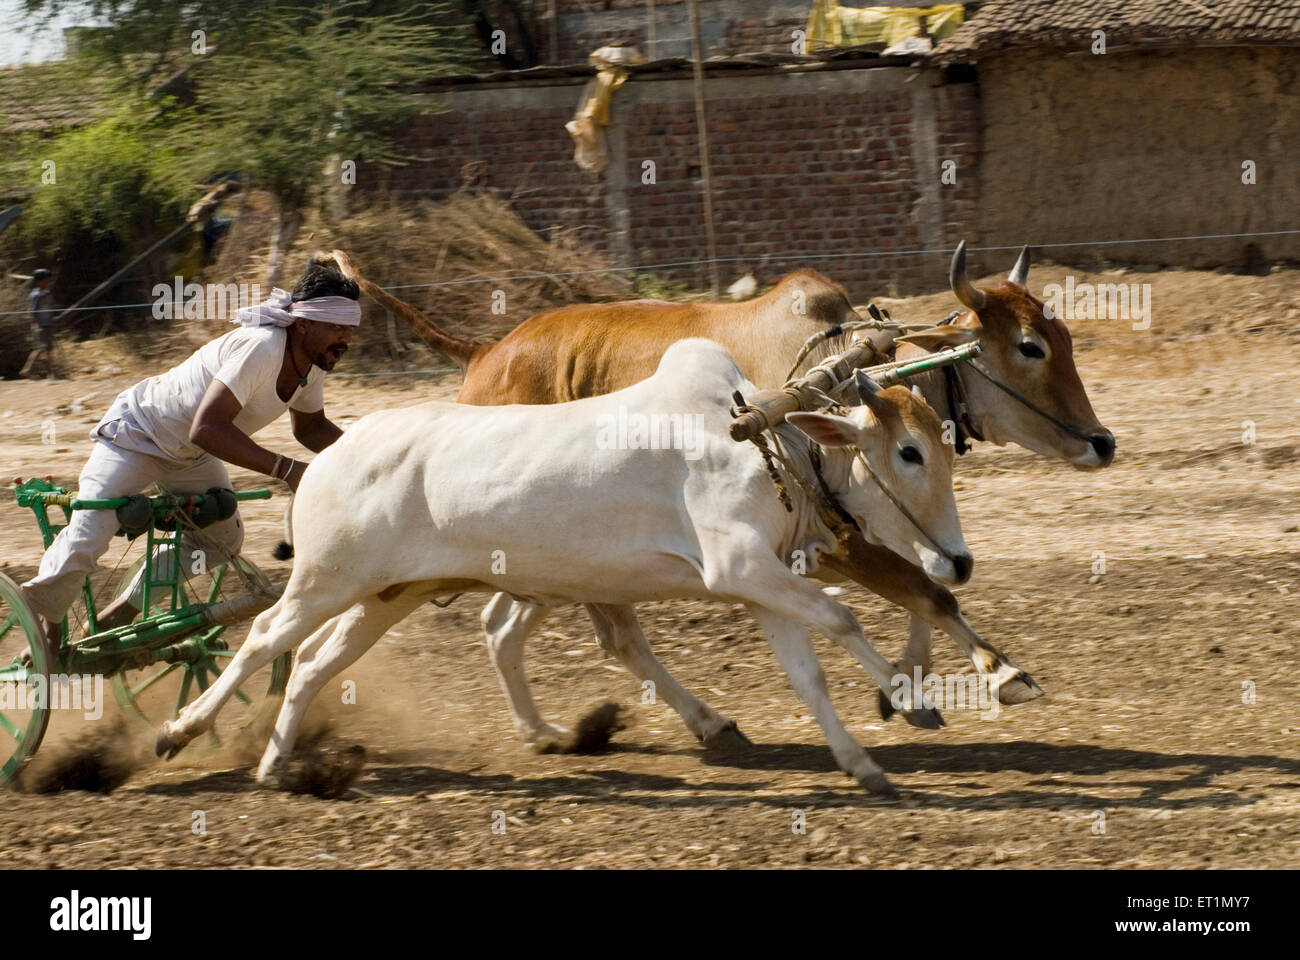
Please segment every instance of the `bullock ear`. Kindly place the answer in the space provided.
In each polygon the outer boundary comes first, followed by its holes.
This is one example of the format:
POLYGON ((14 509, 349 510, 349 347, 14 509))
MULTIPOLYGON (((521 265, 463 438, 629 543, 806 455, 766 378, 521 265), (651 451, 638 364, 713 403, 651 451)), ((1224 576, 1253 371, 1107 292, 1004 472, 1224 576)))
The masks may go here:
POLYGON ((940 325, 907 334, 896 338, 896 343, 909 343, 928 351, 935 351, 959 346, 971 342, 977 338, 978 331, 968 327, 959 327, 951 325, 940 325))
POLYGON ((797 428, 815 442, 827 447, 855 446, 859 443, 861 427, 851 419, 833 415, 809 412, 795 412, 787 415, 786 421, 797 428))

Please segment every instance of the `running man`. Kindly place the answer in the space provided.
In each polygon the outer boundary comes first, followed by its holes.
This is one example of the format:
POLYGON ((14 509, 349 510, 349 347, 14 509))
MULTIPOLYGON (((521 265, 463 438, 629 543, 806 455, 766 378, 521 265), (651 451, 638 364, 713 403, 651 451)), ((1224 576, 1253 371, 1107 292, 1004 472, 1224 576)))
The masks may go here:
MULTIPOLYGON (((359 288, 331 263, 313 259, 291 294, 277 288, 268 301, 239 310, 233 319, 240 327, 204 345, 178 366, 123 391, 90 434, 95 444, 77 484, 81 499, 117 498, 141 493, 151 482, 162 492, 188 495, 231 486, 226 464, 233 464, 283 481, 295 491, 307 464, 260 447, 250 437, 289 411, 295 440, 316 453, 334 443, 343 432, 324 415, 322 382, 346 351, 360 319, 359 288)), ((48 638, 57 637, 58 626, 120 526, 113 510, 78 510, 44 554, 37 576, 21 586, 24 597, 42 620, 48 638)), ((240 553, 243 525, 238 514, 203 529, 208 566, 228 562, 240 553), (225 555, 211 556, 214 542, 225 555)), ((99 614, 100 629, 127 625, 148 603, 142 595, 143 566, 131 588, 99 614)), ((184 557, 197 547, 186 540, 184 557)))

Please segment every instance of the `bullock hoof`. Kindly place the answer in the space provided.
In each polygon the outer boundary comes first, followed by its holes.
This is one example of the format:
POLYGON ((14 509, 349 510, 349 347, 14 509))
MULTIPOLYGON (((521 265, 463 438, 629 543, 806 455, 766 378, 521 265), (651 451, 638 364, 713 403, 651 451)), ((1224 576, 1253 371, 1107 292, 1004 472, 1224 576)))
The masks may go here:
POLYGON ((723 726, 713 733, 700 739, 705 749, 716 750, 741 750, 752 745, 752 741, 741 732, 735 722, 729 720, 723 726))
POLYGON ((897 790, 882 771, 875 771, 856 778, 861 786, 866 789, 869 793, 888 796, 897 794, 897 790))
POLYGON ((887 721, 897 712, 891 701, 889 696, 882 691, 878 691, 878 707, 880 715, 883 720, 887 721))
POLYGON ((1021 671, 1017 675, 1002 684, 998 690, 998 697, 1001 704, 1008 705, 1014 705, 1026 702, 1041 696, 1044 692, 1028 673, 1021 671))
POLYGON ((945 721, 937 708, 927 708, 903 712, 903 716, 909 725, 923 729, 937 730, 945 726, 945 721))
POLYGON ((256 776, 254 781, 256 788, 269 792, 286 792, 286 785, 282 772, 274 772, 256 776))
POLYGON ((188 741, 180 741, 172 737, 167 731, 165 724, 163 730, 159 732, 155 744, 155 755, 169 761, 176 756, 188 741))
POLYGON ((540 754, 550 754, 566 752, 574 739, 574 735, 570 731, 548 725, 530 733, 526 738, 530 748, 534 752, 540 754))

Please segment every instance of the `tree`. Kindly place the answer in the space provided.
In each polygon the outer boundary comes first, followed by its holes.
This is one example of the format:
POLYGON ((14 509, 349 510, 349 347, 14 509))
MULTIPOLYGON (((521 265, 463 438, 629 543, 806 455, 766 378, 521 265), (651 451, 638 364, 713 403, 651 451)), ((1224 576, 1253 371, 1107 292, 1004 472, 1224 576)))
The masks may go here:
MULTIPOLYGON (((298 17, 304 25, 322 8, 303 7, 302 0, 20 0, 33 24, 49 24, 66 12, 90 17, 109 26, 92 32, 82 41, 86 50, 121 60, 129 56, 152 53, 153 59, 135 57, 133 69, 146 72, 165 60, 169 52, 188 47, 196 30, 225 45, 243 46, 247 39, 257 36, 268 18, 298 17)), ((411 4, 408 0, 355 0, 347 6, 354 17, 404 16, 408 22, 437 27, 468 27, 466 55, 486 67, 494 63, 511 69, 538 65, 547 15, 547 0, 455 0, 454 5, 411 4), (489 54, 495 30, 503 30, 508 40, 505 53, 489 54)))
POLYGON ((276 218, 268 281, 275 285, 300 226, 305 208, 325 196, 329 168, 337 158, 359 167, 365 164, 394 165, 411 159, 399 146, 410 117, 430 109, 429 98, 418 93, 420 84, 452 69, 465 50, 464 31, 429 26, 407 16, 357 16, 351 3, 330 12, 264 15, 259 30, 234 49, 217 44, 192 71, 193 107, 177 108, 169 124, 169 141, 185 154, 197 178, 235 170, 273 195, 276 218))

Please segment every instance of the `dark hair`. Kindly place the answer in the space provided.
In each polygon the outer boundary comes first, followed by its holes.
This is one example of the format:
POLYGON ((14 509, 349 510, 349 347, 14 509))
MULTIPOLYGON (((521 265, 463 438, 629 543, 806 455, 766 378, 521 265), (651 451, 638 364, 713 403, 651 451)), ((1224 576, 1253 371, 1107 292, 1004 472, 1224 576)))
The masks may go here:
POLYGON ((359 300, 360 290, 356 282, 342 274, 334 263, 312 259, 308 264, 301 278, 293 289, 291 297, 294 302, 329 296, 339 296, 354 300, 359 300))
POLYGON ((51 271, 45 268, 37 268, 33 273, 32 278, 32 282, 35 283, 52 276, 51 271))

